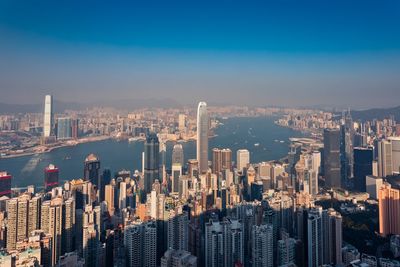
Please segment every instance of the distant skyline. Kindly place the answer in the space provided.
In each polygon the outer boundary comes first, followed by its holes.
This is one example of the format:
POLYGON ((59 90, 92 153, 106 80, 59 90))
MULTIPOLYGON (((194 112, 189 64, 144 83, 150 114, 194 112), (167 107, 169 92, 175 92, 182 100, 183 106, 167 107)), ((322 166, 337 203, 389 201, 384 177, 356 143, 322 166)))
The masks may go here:
POLYGON ((349 107, 357 109, 398 106, 400 97, 400 1, 287 1, 187 1, 133 2, 121 4, 85 1, 73 1, 57 2, 45 1, 0 1, 0 102, 20 104, 33 104, 42 103, 46 94, 52 94, 56 101, 80 103, 109 103, 130 99, 169 99, 183 105, 196 105, 199 101, 226 104, 293 106, 328 106, 349 107))

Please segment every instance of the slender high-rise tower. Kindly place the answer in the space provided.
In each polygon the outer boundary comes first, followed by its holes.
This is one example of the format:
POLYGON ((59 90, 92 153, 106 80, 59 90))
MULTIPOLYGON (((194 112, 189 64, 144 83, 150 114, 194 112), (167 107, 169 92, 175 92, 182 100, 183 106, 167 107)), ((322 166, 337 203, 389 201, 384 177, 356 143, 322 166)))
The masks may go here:
POLYGON ((44 116, 43 136, 45 137, 49 137, 52 135, 53 121, 53 99, 52 95, 46 95, 45 97, 44 116))
POLYGON ((155 133, 150 133, 147 137, 144 146, 144 190, 146 194, 151 192, 152 185, 155 180, 159 178, 159 151, 160 143, 158 138, 155 133))
POLYGON ((368 175, 372 175, 373 169, 373 148, 356 147, 353 152, 354 156, 354 163, 353 165, 354 169, 353 173, 354 173, 355 186, 354 189, 360 192, 366 192, 366 176, 368 175))
POLYGON ((89 181, 94 185, 96 185, 98 190, 101 188, 100 175, 100 161, 99 157, 94 154, 89 154, 86 158, 84 162, 84 179, 85 181, 89 181))
POLYGON ((340 131, 336 129, 324 129, 324 159, 325 181, 325 186, 333 188, 341 188, 342 186, 341 182, 340 167, 340 131))
POLYGON ((207 108, 207 104, 204 102, 200 102, 198 106, 197 117, 197 159, 199 163, 199 173, 203 173, 207 172, 208 168, 208 140, 209 122, 207 108))
POLYGON ((383 141, 378 142, 378 172, 380 177, 385 177, 393 174, 393 167, 392 162, 393 164, 392 153, 392 143, 386 140, 381 140, 383 141))
POLYGON ((248 167, 247 166, 250 162, 250 154, 248 150, 246 149, 241 149, 237 151, 237 169, 242 172, 244 168, 248 167))

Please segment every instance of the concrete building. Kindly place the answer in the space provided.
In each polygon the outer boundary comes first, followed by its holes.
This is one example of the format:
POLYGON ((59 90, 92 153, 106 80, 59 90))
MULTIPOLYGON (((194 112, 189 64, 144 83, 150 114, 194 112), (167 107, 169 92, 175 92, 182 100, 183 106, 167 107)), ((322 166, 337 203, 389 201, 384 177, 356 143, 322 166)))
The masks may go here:
POLYGON ((51 200, 42 202, 41 211, 41 229, 46 233, 51 235, 51 251, 50 258, 52 266, 56 265, 61 254, 62 240, 62 220, 63 222, 62 214, 63 214, 62 210, 63 200, 60 198, 56 198, 51 200))
POLYGON ((124 243, 126 251, 127 261, 127 267, 156 267, 157 253, 157 229, 155 221, 151 221, 145 222, 137 221, 130 225, 125 228, 124 243))
POLYGON ((296 257, 296 240, 293 238, 285 238, 283 239, 278 241, 277 246, 277 262, 278 266, 286 265, 295 263, 296 257))
POLYGON ((389 137, 388 140, 390 141, 392 149, 392 169, 393 173, 398 174, 400 173, 400 137, 389 137))
POLYGON ((173 210, 170 210, 167 225, 167 245, 168 249, 181 250, 188 250, 188 243, 189 217, 187 212, 182 210, 182 207, 178 207, 173 210))
POLYGON ((393 171, 392 158, 392 145, 389 141, 385 140, 383 140, 378 142, 378 173, 380 177, 385 177, 389 175, 392 175, 393 171))
POLYGON ((392 188, 389 184, 384 184, 380 189, 378 194, 379 208, 379 231, 382 236, 385 236, 393 234, 398 235, 400 234, 400 190, 392 188))
POLYGON ((370 175, 369 175, 367 176, 366 177, 366 192, 369 194, 370 198, 377 199, 378 199, 378 194, 380 189, 383 184, 383 180, 382 178, 370 175))
POLYGON ((176 250, 170 249, 165 252, 163 257, 161 259, 161 267, 197 267, 197 257, 194 256, 190 253, 186 251, 182 250, 176 250))
POLYGON ((266 224, 258 226, 253 226, 252 233, 252 267, 270 267, 274 266, 274 262, 273 258, 274 250, 273 229, 273 225, 269 224, 266 224))
POLYGON ((247 168, 247 166, 250 162, 250 152, 246 149, 241 149, 237 151, 237 160, 236 158, 237 164, 236 163, 238 172, 239 171, 243 171, 244 168, 247 168))
POLYGON ((223 222, 215 221, 211 221, 205 225, 205 266, 232 266, 235 264, 244 264, 243 235, 243 227, 241 221, 237 220, 233 220, 226 218, 223 222))
POLYGON ((323 236, 322 211, 310 211, 308 215, 307 222, 307 231, 308 239, 307 237, 308 242, 307 246, 308 256, 308 266, 313 267, 320 267, 323 263, 323 254, 324 250, 323 241, 323 236))

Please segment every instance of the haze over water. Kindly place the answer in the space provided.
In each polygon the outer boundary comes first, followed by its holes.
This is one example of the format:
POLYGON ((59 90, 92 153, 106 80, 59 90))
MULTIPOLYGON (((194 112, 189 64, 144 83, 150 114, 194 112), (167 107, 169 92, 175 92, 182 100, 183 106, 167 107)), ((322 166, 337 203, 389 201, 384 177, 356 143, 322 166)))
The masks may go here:
MULTIPOLYGON (((104 141, 81 144, 73 147, 66 147, 54 150, 49 153, 6 159, 0 159, 0 170, 6 170, 13 175, 12 187, 23 187, 28 185, 43 186, 43 170, 49 164, 55 164, 60 170, 60 182, 66 180, 83 177, 83 163, 86 156, 90 153, 95 153, 100 157, 101 163, 101 169, 110 168, 113 174, 118 171, 124 169, 132 171, 137 170, 141 171, 142 162, 143 142, 138 142, 118 141, 110 139, 104 141)), ((217 136, 210 139, 209 144, 210 150, 215 147, 224 148, 230 148, 232 151, 233 161, 236 161, 236 150, 243 148, 248 149, 251 153, 251 162, 254 163, 282 158, 288 153, 288 138, 302 136, 302 134, 291 129, 278 126, 274 124, 275 117, 263 117, 261 118, 230 118, 222 121, 224 125, 221 125, 215 132, 217 136)), ((185 162, 189 159, 196 157, 196 142, 183 143, 185 158, 185 162)), ((171 165, 171 156, 174 142, 167 142, 167 159, 166 168, 169 169, 171 165)))

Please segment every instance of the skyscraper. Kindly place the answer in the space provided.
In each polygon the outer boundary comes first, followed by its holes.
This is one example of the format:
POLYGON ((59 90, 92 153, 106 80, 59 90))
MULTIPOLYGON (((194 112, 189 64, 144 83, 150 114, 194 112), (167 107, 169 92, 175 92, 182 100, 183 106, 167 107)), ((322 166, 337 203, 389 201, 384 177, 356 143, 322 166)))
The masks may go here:
POLYGON ((212 169, 213 173, 218 174, 224 170, 231 170, 232 164, 232 151, 229 149, 222 149, 214 148, 212 151, 212 169))
POLYGON ((72 137, 72 125, 71 118, 67 117, 62 117, 64 118, 58 118, 57 121, 57 138, 58 140, 62 140, 71 139, 72 137))
POLYGON ((99 213, 98 206, 93 208, 91 205, 86 205, 82 218, 82 228, 80 229, 82 236, 82 242, 81 246, 83 258, 85 259, 85 266, 92 267, 98 266, 99 257, 98 257, 100 229, 99 228, 99 219, 100 214, 99 213))
POLYGON ((153 182, 157 179, 159 179, 159 145, 160 145, 158 137, 155 133, 150 133, 147 137, 144 146, 144 188, 145 194, 151 193, 153 182))
POLYGON ((203 173, 207 172, 208 168, 208 138, 209 124, 209 120, 207 108, 207 104, 204 102, 200 102, 198 106, 197 115, 197 159, 199 163, 199 173, 203 173))
POLYGON ((384 184, 380 189, 378 193, 379 207, 379 231, 382 236, 386 236, 391 234, 395 234, 400 235, 400 190, 391 188, 390 184, 384 184))
POLYGON ((30 235, 32 231, 39 229, 40 206, 40 197, 33 197, 32 199, 30 194, 22 194, 16 198, 8 199, 6 202, 7 220, 6 227, 7 231, 6 246, 8 250, 16 249, 17 242, 22 242, 30 235))
POLYGON ((182 207, 177 207, 176 209, 170 210, 167 225, 167 245, 168 249, 184 250, 188 251, 188 230, 189 220, 188 213, 182 210, 182 207))
POLYGON ((188 162, 188 173, 189 177, 198 177, 199 172, 198 169, 198 161, 195 159, 189 159, 188 162))
POLYGON ((127 266, 132 267, 156 267, 157 247, 157 229, 155 221, 149 221, 147 222, 135 222, 125 228, 124 235, 124 243, 126 248, 127 256, 127 266))
POLYGON ((115 197, 114 195, 115 193, 115 189, 114 185, 110 184, 109 184, 105 186, 105 200, 107 203, 107 209, 110 215, 113 215, 115 207, 114 201, 115 197))
POLYGON ((121 210, 126 208, 126 187, 127 187, 126 183, 122 181, 122 182, 119 183, 119 191, 118 198, 119 196, 118 203, 118 208, 121 210))
POLYGON ((179 114, 178 121, 178 127, 180 132, 183 133, 186 131, 186 115, 184 114, 179 114))
POLYGON ((58 186, 59 180, 59 170, 55 165, 51 164, 45 168, 44 173, 44 184, 46 192, 50 191, 53 188, 58 186))
POLYGON ((253 226, 252 233, 252 261, 254 267, 272 267, 274 262, 273 259, 274 250, 273 248, 274 244, 273 233, 273 228, 272 224, 266 224, 258 226, 253 226))
POLYGON ((244 264, 244 255, 243 242, 244 244, 243 226, 240 220, 232 220, 226 217, 223 222, 211 221, 205 225, 205 266, 234 266, 233 263, 244 264))
POLYGON ((324 256, 325 254, 324 262, 327 264, 334 264, 334 266, 340 266, 342 263, 342 216, 337 212, 333 209, 329 209, 323 213, 325 217, 324 222, 324 227, 323 231, 324 235, 324 243, 329 245, 324 247, 324 256))
POLYGON ((53 99, 52 95, 46 95, 45 97, 44 116, 43 136, 46 137, 50 137, 53 133, 53 99))
POLYGON ((8 200, 6 205, 7 215, 7 232, 6 247, 8 251, 12 250, 16 248, 17 236, 17 231, 18 211, 18 198, 11 198, 13 199, 8 200))
POLYGON ((308 214, 307 223, 307 231, 308 239, 307 237, 308 243, 307 245, 308 249, 308 266, 313 267, 317 267, 323 265, 323 237, 322 220, 322 216, 321 211, 312 211, 308 214))
POLYGON ((380 177, 385 177, 389 175, 392 175, 393 170, 392 167, 392 145, 389 141, 385 140, 381 140, 383 141, 378 142, 378 173, 380 177))
POLYGON ((75 222, 76 218, 75 217, 75 201, 73 197, 70 198, 64 201, 63 205, 62 216, 63 221, 62 226, 62 254, 68 253, 73 251, 74 246, 75 222))
POLYGON ((99 190, 100 187, 100 172, 99 174, 100 168, 100 161, 98 157, 94 154, 89 154, 86 158, 84 164, 84 180, 86 181, 90 181, 94 186, 95 184, 99 190))
POLYGON ((159 166, 161 167, 166 165, 166 143, 164 141, 160 141, 159 146, 159 166))
POLYGON ((175 164, 180 164, 183 168, 184 164, 184 155, 183 146, 180 144, 175 144, 173 148, 172 155, 172 165, 175 164))
POLYGON ((250 162, 250 154, 248 150, 246 149, 241 149, 237 151, 237 167, 238 171, 243 171, 243 169, 247 167, 247 166, 250 162))
POLYGON ((5 171, 0 171, 0 197, 2 196, 6 196, 10 197, 11 195, 11 184, 12 176, 8 173, 5 171))
POLYGON ((392 150, 392 172, 398 174, 400 173, 400 137, 390 137, 387 139, 391 142, 392 150))
POLYGON ((72 119, 71 122, 71 134, 73 139, 77 139, 79 136, 79 119, 72 119))
POLYGON ((282 238, 284 239, 278 241, 277 244, 277 262, 278 266, 281 266, 287 264, 290 266, 289 264, 293 264, 295 262, 296 250, 296 240, 293 238, 282 238))
POLYGON ((46 233, 51 234, 52 238, 51 243, 51 266, 55 266, 58 260, 61 255, 62 235, 62 206, 63 202, 61 198, 56 198, 49 201, 43 202, 41 209, 41 229, 46 233))
POLYGON ((172 175, 171 177, 172 181, 171 192, 177 193, 178 192, 179 192, 180 181, 182 174, 182 166, 179 164, 176 163, 172 165, 172 175))
POLYGON ((40 209, 42 200, 40 196, 34 196, 36 197, 32 197, 29 201, 28 220, 28 229, 27 234, 31 236, 32 231, 36 230, 40 228, 40 218, 41 214, 40 209))
POLYGON ((347 112, 343 112, 342 118, 341 133, 340 149, 341 167, 341 171, 342 181, 346 183, 349 178, 353 177, 353 162, 354 132, 354 127, 353 122, 350 111, 349 109, 347 112))
POLYGON ((105 199, 105 186, 109 184, 110 184, 111 180, 111 170, 109 168, 105 168, 101 176, 100 194, 100 201, 106 200, 105 199))
POLYGON ((220 173, 222 168, 221 167, 222 159, 221 150, 217 148, 213 148, 212 151, 212 173, 216 174, 220 173))
POLYGON ((372 175, 373 152, 372 148, 365 148, 357 147, 355 148, 354 149, 354 170, 355 190, 359 191, 360 192, 366 192, 366 176, 368 175, 372 175))
POLYGON ((340 160, 340 131, 336 129, 324 129, 324 161, 325 179, 325 183, 327 187, 336 188, 341 188, 341 183, 340 160))

